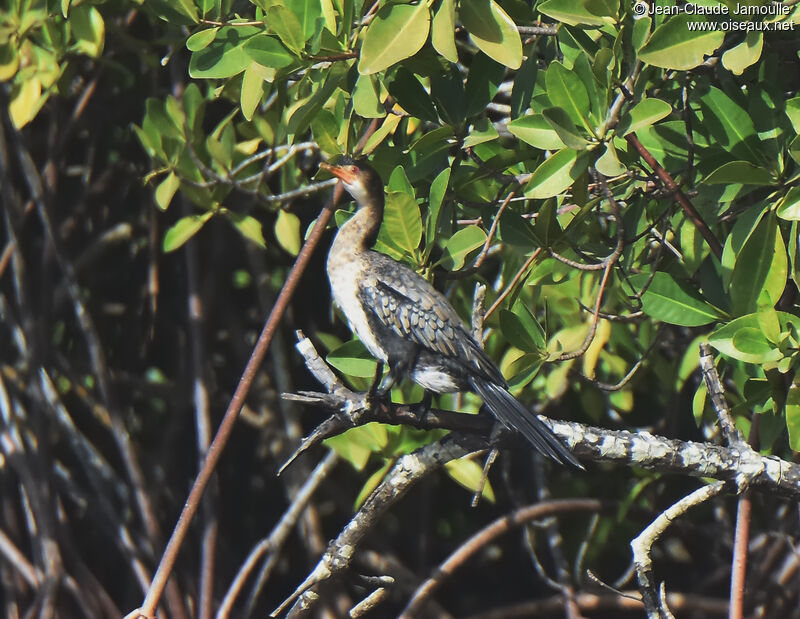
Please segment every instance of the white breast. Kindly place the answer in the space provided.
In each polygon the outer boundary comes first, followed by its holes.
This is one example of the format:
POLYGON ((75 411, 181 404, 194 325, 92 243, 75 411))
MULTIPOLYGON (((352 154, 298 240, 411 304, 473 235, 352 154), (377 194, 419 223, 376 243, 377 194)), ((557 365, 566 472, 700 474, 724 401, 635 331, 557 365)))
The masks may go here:
POLYGON ((339 306, 345 316, 352 331, 356 333, 369 352, 380 361, 387 362, 387 354, 374 337, 361 301, 359 291, 359 284, 363 278, 363 270, 357 260, 335 260, 333 252, 329 256, 327 269, 335 303, 339 306))

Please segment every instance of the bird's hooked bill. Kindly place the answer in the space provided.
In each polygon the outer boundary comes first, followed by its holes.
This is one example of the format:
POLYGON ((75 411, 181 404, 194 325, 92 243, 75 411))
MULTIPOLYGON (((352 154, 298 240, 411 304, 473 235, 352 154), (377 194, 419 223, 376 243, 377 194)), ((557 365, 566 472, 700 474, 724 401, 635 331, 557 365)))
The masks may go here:
POLYGON ((319 165, 320 168, 328 171, 345 183, 352 183, 356 175, 356 170, 352 169, 355 167, 351 164, 337 165, 330 164, 326 162, 321 162, 319 165))

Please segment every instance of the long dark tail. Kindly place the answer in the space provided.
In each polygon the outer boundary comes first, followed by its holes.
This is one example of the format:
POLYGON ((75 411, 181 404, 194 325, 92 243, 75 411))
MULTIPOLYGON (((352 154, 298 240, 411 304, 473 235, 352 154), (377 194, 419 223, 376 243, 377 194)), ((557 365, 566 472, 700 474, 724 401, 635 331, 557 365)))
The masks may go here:
POLYGON ((529 411, 503 386, 478 377, 470 377, 469 382, 473 390, 481 397, 488 408, 505 426, 522 434, 538 451, 561 464, 570 464, 580 469, 584 468, 575 457, 547 427, 533 413, 529 411))

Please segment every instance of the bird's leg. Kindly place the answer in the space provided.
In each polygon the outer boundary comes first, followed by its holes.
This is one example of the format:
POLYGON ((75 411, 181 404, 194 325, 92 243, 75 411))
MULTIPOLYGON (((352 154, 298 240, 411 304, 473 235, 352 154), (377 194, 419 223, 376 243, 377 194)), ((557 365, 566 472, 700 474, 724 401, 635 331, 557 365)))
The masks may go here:
POLYGON ((481 477, 473 495, 471 506, 473 508, 477 506, 480 498, 483 493, 490 469, 492 465, 495 461, 499 454, 498 448, 492 448, 485 460, 481 477))
POLYGON ((391 367, 385 378, 380 383, 374 393, 374 395, 381 399, 388 399, 390 392, 396 381, 395 373, 391 367))
POLYGON ((379 361, 376 370, 373 380, 367 393, 367 402, 370 409, 376 405, 382 403, 390 404, 390 390, 395 381, 391 368, 385 379, 383 377, 384 363, 379 361))
POLYGON ((423 398, 419 403, 414 406, 414 412, 418 419, 418 423, 421 424, 426 420, 431 408, 433 396, 433 392, 426 389, 424 392, 423 398))
POLYGON ((377 364, 376 369, 373 380, 368 391, 367 397, 370 399, 379 393, 380 386, 381 382, 384 368, 384 363, 378 360, 377 364))
POLYGON ((390 352, 388 358, 389 372, 377 390, 376 395, 381 398, 386 398, 391 389, 397 381, 408 375, 411 366, 414 359, 405 354, 406 351, 393 352, 395 353, 390 352))

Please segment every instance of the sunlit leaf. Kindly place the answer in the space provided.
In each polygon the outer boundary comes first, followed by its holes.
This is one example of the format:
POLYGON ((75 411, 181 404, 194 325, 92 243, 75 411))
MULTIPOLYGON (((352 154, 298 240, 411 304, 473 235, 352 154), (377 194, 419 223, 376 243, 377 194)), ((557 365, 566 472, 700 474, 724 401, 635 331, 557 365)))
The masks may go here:
POLYGON ((483 468, 473 460, 469 455, 465 457, 448 461, 445 465, 445 469, 450 477, 460 485, 471 492, 477 492, 483 479, 485 482, 482 489, 482 498, 494 504, 495 496, 489 481, 484 479, 483 468))
POLYGON ((422 221, 419 207, 414 199, 405 192, 390 192, 386 197, 386 201, 384 213, 383 226, 386 235, 385 239, 398 248, 411 254, 416 250, 419 245, 422 235, 422 221))
POLYGON ((180 247, 197 233, 210 218, 214 215, 214 211, 208 211, 202 214, 192 215, 181 218, 172 226, 166 232, 163 242, 163 252, 169 252, 174 251, 180 247))
POLYGON ((377 366, 377 362, 364 347, 360 341, 356 340, 352 340, 343 344, 332 351, 326 357, 326 361, 336 369, 345 374, 352 376, 366 378, 373 378, 375 374, 377 366))
POLYGON ((431 38, 434 49, 451 62, 458 62, 458 56, 455 44, 455 4, 454 0, 442 0, 440 5, 433 18, 432 23, 431 38))
POLYGON ((486 233, 479 226, 471 225, 459 230, 449 238, 445 245, 442 257, 439 262, 443 267, 449 270, 455 270, 459 269, 463 266, 468 255, 472 252, 483 246, 486 240, 486 233))
POLYGON ((256 244, 260 247, 265 248, 266 244, 263 234, 261 222, 252 216, 233 212, 225 209, 224 213, 242 236, 256 244))
POLYGON ((276 238, 281 247, 294 256, 298 254, 301 246, 300 227, 300 220, 295 214, 284 210, 280 210, 274 226, 274 230, 276 238))
MULTIPOLYGON (((722 318, 720 312, 706 301, 696 292, 680 284, 668 273, 659 271, 655 273, 650 284, 642 297, 643 311, 654 319, 668 323, 683 326, 701 326, 722 318)), ((631 276, 630 282, 637 293, 647 282, 650 276, 644 273, 631 276)))
POLYGON ((519 68, 522 62, 522 46, 520 37, 514 22, 502 8, 493 0, 461 0, 459 15, 461 21, 479 49, 492 59, 510 68, 515 69, 519 68))
POLYGON ((430 21, 429 5, 423 0, 416 5, 402 4, 387 4, 382 7, 368 27, 361 49, 358 69, 361 74, 370 74, 381 71, 414 54, 422 47, 428 36, 430 21))
POLYGON ((625 135, 645 127, 652 125, 666 117, 672 112, 672 107, 664 101, 654 98, 647 98, 639 102, 621 116, 619 125, 616 127, 617 135, 625 135))
POLYGON ((530 198, 546 198, 558 195, 566 190, 583 172, 586 159, 583 155, 579 156, 577 151, 570 149, 564 149, 555 153, 541 164, 534 172, 530 181, 525 189, 525 195, 530 198))
POLYGON ((710 55, 722 44, 724 37, 724 31, 700 30, 689 26, 689 22, 696 24, 706 22, 705 16, 683 13, 670 17, 654 31, 647 42, 639 51, 639 57, 643 62, 663 68, 679 70, 687 70, 696 67, 704 62, 706 56, 710 55))
POLYGON ((161 210, 166 210, 180 185, 180 179, 173 171, 162 181, 161 181, 156 189, 155 194, 156 203, 161 210))

